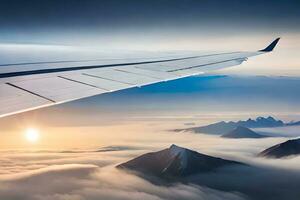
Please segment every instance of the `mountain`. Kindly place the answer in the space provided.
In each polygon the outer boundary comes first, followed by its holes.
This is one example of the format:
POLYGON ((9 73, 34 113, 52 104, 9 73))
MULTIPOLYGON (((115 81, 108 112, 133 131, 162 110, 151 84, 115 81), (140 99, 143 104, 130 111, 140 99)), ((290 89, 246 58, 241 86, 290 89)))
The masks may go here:
POLYGON ((292 121, 288 123, 286 123, 286 126, 300 126, 300 121, 295 121, 297 122, 292 121))
POLYGON ((288 141, 275 145, 265 150, 258 154, 260 156, 274 158, 280 158, 295 155, 300 155, 300 138, 298 139, 288 140, 288 141))
POLYGON ((267 137, 269 136, 261 135, 255 132, 248 128, 240 126, 238 126, 238 127, 231 131, 221 136, 221 137, 228 138, 262 138, 267 137))
POLYGON ((289 124, 291 125, 295 125, 300 124, 300 122, 294 122, 286 124, 283 121, 274 119, 274 118, 270 116, 266 118, 262 117, 258 117, 254 120, 253 121, 250 117, 248 120, 244 121, 233 122, 233 121, 228 122, 224 122, 224 121, 219 122, 205 126, 188 128, 183 129, 179 129, 173 130, 177 132, 184 131, 190 131, 196 133, 207 133, 212 134, 221 135, 227 132, 229 132, 240 126, 248 128, 257 128, 276 127, 280 127, 285 126, 289 124))
POLYGON ((246 121, 241 121, 237 122, 239 126, 244 126, 250 128, 255 128, 272 127, 280 127, 285 125, 283 121, 274 119, 274 118, 270 116, 266 118, 262 117, 257 117, 256 120, 249 119, 246 121))
POLYGON ((134 150, 138 150, 138 147, 130 146, 122 146, 113 145, 109 146, 106 146, 99 149, 93 152, 104 152, 119 151, 134 150))
POLYGON ((232 165, 244 165, 241 163, 237 162, 214 157, 203 154, 181 147, 177 146, 173 144, 169 148, 156 152, 149 153, 142 155, 127 162, 119 165, 118 164, 117 168, 126 169, 137 171, 147 175, 153 175, 157 177, 164 177, 162 178, 171 177, 185 177, 189 175, 211 171, 221 167, 232 165))
POLYGON ((226 122, 222 121, 220 122, 219 122, 205 126, 200 127, 196 127, 181 129, 176 129, 173 131, 179 132, 184 131, 188 131, 196 133, 207 133, 212 134, 221 135, 227 132, 231 131, 237 127, 235 123, 236 122, 226 122))

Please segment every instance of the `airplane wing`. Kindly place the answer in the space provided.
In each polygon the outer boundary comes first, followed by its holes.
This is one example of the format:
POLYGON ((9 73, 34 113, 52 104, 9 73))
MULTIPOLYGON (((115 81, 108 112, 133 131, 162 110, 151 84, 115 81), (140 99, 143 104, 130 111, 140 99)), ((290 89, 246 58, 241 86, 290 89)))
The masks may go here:
POLYGON ((184 54, 179 54, 173 55, 169 54, 165 54, 159 57, 139 58, 108 59, 86 60, 67 60, 53 61, 23 62, 4 64, 0 64, 0 117, 6 116, 35 109, 54 105, 96 95, 130 88, 137 87, 199 74, 232 66, 238 65, 247 60, 247 58, 267 53, 272 51, 280 39, 276 38, 267 48, 258 51, 250 52, 245 51, 197 54, 188 55, 184 54))

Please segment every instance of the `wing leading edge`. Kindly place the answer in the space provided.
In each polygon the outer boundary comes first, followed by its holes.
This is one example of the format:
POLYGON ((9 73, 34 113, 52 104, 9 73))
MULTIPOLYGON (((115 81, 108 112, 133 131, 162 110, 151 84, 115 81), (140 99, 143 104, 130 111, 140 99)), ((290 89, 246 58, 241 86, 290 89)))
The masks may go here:
POLYGON ((163 55, 158 58, 120 59, 103 59, 88 61, 61 61, 21 63, 1 65, 0 70, 0 117, 63 103, 87 97, 134 87, 139 87, 164 81, 172 80, 189 76, 197 75, 216 70, 241 64, 250 57, 260 55, 272 51, 280 39, 278 38, 263 50, 251 52, 228 52, 207 54, 179 55, 163 55))

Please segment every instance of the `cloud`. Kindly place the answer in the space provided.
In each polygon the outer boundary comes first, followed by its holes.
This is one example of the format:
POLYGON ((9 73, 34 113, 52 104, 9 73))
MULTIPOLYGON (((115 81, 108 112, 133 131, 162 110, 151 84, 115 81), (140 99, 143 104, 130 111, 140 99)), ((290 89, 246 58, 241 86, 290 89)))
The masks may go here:
POLYGON ((285 137, 299 137, 299 130, 300 126, 289 126, 285 127, 262 128, 253 129, 262 132, 266 132, 270 134, 271 135, 277 135, 285 137))
POLYGON ((252 194, 258 194, 257 198, 266 199, 265 197, 283 199, 295 199, 300 195, 297 188, 300 182, 299 157, 281 160, 256 158, 256 154, 267 147, 281 142, 287 138, 269 138, 257 140, 252 139, 236 140, 230 140, 208 135, 194 134, 171 134, 157 133, 154 138, 152 133, 147 136, 145 132, 141 139, 137 133, 130 142, 116 143, 109 143, 104 152, 96 152, 100 148, 77 149, 76 153, 64 152, 60 150, 44 151, 6 151, 0 152, 0 199, 11 200, 92 200, 104 199, 106 200, 129 199, 170 199, 174 200, 185 199, 206 199, 210 200, 229 199, 245 199, 252 194), (115 169, 114 166, 149 151, 155 151, 168 147, 171 142, 206 154, 244 162, 256 166, 252 168, 241 168, 222 170, 208 174, 203 174, 194 177, 193 184, 156 185, 133 174, 115 169))
POLYGON ((108 200, 127 199, 143 199, 147 200, 178 199, 195 199, 217 200, 222 199, 239 200, 243 199, 242 195, 219 191, 199 186, 178 184, 169 187, 163 186, 157 186, 143 179, 131 174, 118 170, 111 166, 100 168, 95 165, 79 165, 70 164, 66 165, 56 165, 16 175, 6 176, 0 180, 0 198, 10 200, 64 200, 89 200, 104 199, 108 200))
POLYGON ((299 171, 293 171, 280 169, 270 168, 261 168, 249 166, 240 166, 236 167, 230 167, 221 169, 216 172, 212 173, 199 174, 196 176, 191 177, 190 181, 196 184, 200 184, 209 187, 224 191, 238 191, 249 196, 253 199, 259 200, 268 199, 279 200, 284 199, 295 200, 299 199, 300 194, 299 187, 300 179, 300 175, 299 171))

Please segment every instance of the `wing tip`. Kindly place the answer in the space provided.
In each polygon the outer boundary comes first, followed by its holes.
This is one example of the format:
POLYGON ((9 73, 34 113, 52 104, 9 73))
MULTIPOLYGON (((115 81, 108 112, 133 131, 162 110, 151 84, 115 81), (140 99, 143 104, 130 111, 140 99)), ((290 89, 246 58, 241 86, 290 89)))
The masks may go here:
POLYGON ((273 50, 277 44, 280 39, 280 37, 277 38, 270 44, 264 49, 258 51, 265 52, 269 52, 273 51, 273 50))

